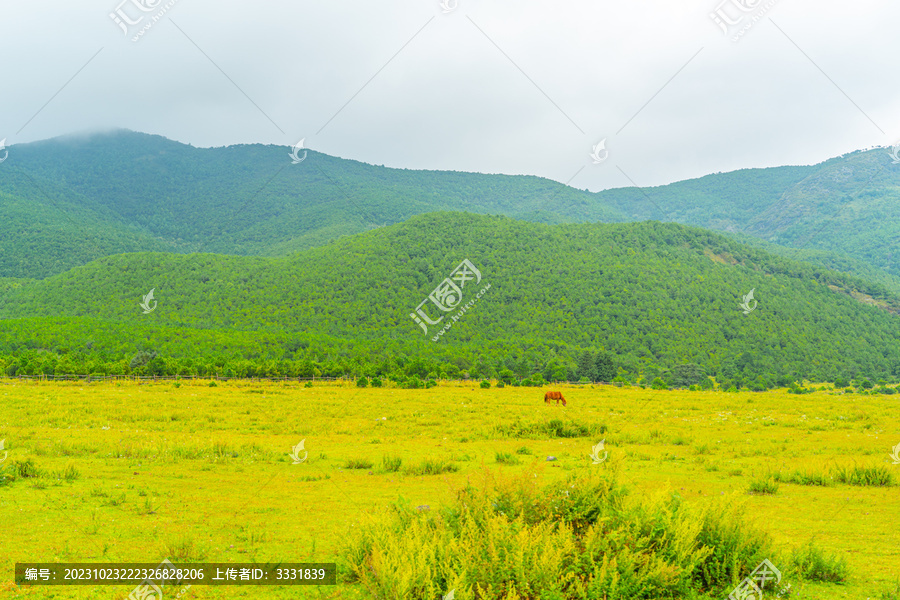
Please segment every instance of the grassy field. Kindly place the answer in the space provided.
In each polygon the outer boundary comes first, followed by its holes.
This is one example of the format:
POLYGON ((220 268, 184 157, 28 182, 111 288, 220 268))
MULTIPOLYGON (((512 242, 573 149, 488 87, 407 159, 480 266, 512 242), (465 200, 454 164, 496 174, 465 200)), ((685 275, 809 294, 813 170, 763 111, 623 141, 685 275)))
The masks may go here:
MULTIPOLYGON (((426 390, 253 382, 111 383, 24 383, 8 379, 0 384, 0 437, 9 455, 0 467, 20 474, 0 487, 0 597, 126 599, 133 586, 83 587, 18 587, 11 581, 15 561, 120 562, 200 561, 207 562, 335 562, 352 526, 366 513, 378 514, 401 496, 413 506, 428 505, 432 511, 452 501, 460 488, 492 477, 526 475, 547 484, 581 471, 617 469, 636 495, 670 488, 691 504, 722 496, 746 499, 750 518, 786 553, 813 541, 820 549, 846 558, 849 580, 840 584, 789 580, 795 598, 900 599, 900 469, 887 455, 900 441, 900 403, 895 396, 816 392, 811 394, 666 391, 606 386, 557 386, 570 402, 567 407, 543 404, 543 389, 516 387, 481 389, 474 384, 447 384, 426 390), (857 485, 855 467, 892 476, 893 485, 857 485), (590 449, 605 437, 606 461, 592 465, 590 449), (309 459, 294 465, 288 453, 303 439, 309 459), (595 435, 568 438, 579 426, 594 427, 595 435)), ((192 587, 182 598, 372 598, 359 584, 329 587, 192 587)))

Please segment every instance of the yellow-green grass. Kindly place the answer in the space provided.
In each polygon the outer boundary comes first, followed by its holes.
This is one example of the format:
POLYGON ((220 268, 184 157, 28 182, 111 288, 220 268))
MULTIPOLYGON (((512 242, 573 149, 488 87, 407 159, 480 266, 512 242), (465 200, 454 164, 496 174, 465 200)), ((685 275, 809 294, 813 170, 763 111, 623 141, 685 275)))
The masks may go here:
MULTIPOLYGON (((900 441, 900 403, 891 395, 842 395, 830 391, 791 396, 782 390, 759 393, 659 391, 607 386, 557 386, 569 400, 567 408, 543 403, 545 389, 516 387, 482 389, 476 384, 446 384, 424 390, 230 381, 210 388, 208 382, 156 383, 46 383, 3 380, 0 386, 0 437, 8 454, 0 469, 31 461, 42 476, 17 479, 0 487, 0 596, 44 598, 126 598, 133 586, 18 588, 11 582, 14 562, 159 562, 163 560, 216 562, 335 562, 352 525, 366 512, 380 512, 400 495, 414 506, 449 504, 467 482, 477 486, 492 474, 529 474, 544 484, 581 471, 617 467, 636 495, 669 487, 694 504, 729 493, 748 498, 749 515, 785 555, 812 540, 819 549, 846 557, 852 576, 842 585, 786 580, 803 598, 878 598, 900 578, 900 469, 887 455, 900 441), (794 470, 830 474, 836 467, 877 466, 893 470, 894 487, 853 486, 831 481, 828 487, 787 483, 794 470), (591 428, 597 433, 577 438, 511 437, 501 432, 531 427, 537 431, 554 419, 591 428), (458 470, 416 476, 410 471, 428 461, 453 465, 458 470), (752 481, 780 477, 775 494, 748 494, 752 481), (607 461, 593 465, 589 453, 604 438, 607 461), (304 439, 307 461, 294 465, 289 452, 304 439), (383 457, 401 458, 399 469, 385 471, 383 457)), ((192 587, 185 598, 370 598, 359 586, 340 584, 334 587, 192 587)))

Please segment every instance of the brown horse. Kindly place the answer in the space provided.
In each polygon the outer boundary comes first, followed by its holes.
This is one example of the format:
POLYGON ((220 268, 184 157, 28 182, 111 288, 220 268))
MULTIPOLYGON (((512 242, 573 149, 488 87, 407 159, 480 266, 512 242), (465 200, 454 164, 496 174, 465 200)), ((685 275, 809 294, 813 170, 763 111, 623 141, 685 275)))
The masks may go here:
POLYGON ((561 392, 555 391, 550 391, 545 394, 545 403, 551 403, 551 400, 556 399, 558 405, 561 400, 562 404, 565 408, 566 404, 566 401, 561 392))

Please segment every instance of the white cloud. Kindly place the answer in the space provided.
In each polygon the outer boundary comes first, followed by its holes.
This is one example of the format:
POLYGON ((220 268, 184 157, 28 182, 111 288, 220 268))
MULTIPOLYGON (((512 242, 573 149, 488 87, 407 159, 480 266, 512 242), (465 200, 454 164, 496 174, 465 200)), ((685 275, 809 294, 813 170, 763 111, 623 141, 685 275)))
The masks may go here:
POLYGON ((280 0, 257 4, 227 0, 181 0, 137 43, 130 43, 109 17, 118 0, 51 0, 38 3, 0 2, 0 51, 4 59, 0 136, 15 144, 93 128, 123 127, 162 135, 200 147, 262 142, 288 146, 305 136, 308 148, 386 166, 539 175, 565 182, 581 169, 571 185, 592 190, 629 185, 619 167, 641 185, 654 185, 736 168, 812 163, 859 148, 890 144, 900 137, 900 118, 893 109, 900 99, 893 26, 900 18, 900 5, 886 1, 782 0, 737 43, 727 40, 709 17, 719 0, 614 2, 578 0, 558 4, 529 0, 513 3, 460 0, 456 11, 443 16, 437 0, 378 3, 280 0), (590 147, 606 136, 611 158, 601 165, 590 164, 590 147), (38 111, 99 49, 103 49, 44 109, 38 111))

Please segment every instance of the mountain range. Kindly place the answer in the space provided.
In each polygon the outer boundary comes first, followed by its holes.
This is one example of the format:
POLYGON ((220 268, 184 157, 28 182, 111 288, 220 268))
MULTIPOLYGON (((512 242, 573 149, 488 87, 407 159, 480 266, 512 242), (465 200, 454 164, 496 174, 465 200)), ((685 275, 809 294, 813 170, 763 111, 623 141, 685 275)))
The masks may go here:
POLYGON ((737 170, 651 188, 621 188, 592 193, 538 177, 394 169, 334 157, 310 150, 304 162, 293 164, 287 147, 255 144, 199 149, 154 135, 118 130, 111 132, 65 137, 9 147, 9 157, 0 167, 0 278, 43 278, 100 257, 123 252, 210 252, 238 255, 281 256, 438 210, 501 215, 539 223, 630 222, 650 219, 698 226, 737 236, 740 241, 872 280, 900 293, 900 256, 895 251, 900 235, 900 168, 885 149, 858 151, 814 165, 737 170))

